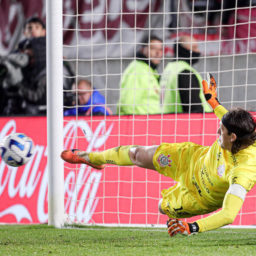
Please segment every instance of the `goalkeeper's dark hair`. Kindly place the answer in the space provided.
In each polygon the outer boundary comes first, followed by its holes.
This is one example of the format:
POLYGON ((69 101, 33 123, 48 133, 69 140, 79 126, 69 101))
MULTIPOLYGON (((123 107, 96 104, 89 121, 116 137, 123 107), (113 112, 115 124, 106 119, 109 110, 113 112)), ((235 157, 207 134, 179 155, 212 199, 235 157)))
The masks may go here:
POLYGON ((224 115, 222 119, 222 123, 227 129, 229 134, 234 133, 236 134, 237 138, 233 143, 231 150, 232 154, 236 154, 238 152, 242 149, 246 148, 251 145, 255 143, 256 139, 256 134, 255 130, 256 128, 256 124, 254 119, 252 115, 247 111, 243 109, 239 108, 236 108, 231 110, 224 115))

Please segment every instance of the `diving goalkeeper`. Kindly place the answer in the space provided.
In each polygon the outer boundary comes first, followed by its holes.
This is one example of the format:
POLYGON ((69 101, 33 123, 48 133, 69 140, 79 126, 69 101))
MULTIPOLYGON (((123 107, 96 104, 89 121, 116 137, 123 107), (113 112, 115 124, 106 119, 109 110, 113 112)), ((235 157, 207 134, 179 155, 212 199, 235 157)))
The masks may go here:
POLYGON ((205 97, 213 109, 217 117, 221 120, 218 130, 219 138, 210 146, 202 146, 190 142, 180 143, 163 143, 159 146, 122 146, 110 149, 100 152, 93 152, 89 153, 78 150, 64 150, 61 156, 63 160, 75 164, 80 163, 89 165, 97 169, 103 169, 105 164, 113 164, 123 166, 133 165, 154 170, 179 182, 172 187, 161 192, 162 198, 159 204, 159 211, 169 217, 168 223, 168 232, 170 236, 174 236, 179 233, 185 235, 212 230, 232 223, 240 210, 244 201, 247 192, 250 191, 256 182, 256 133, 255 131, 256 125, 251 114, 243 109, 235 109, 228 111, 220 104, 217 98, 215 79, 210 75, 210 84, 205 80, 203 80, 203 86, 205 97), (223 208, 216 213, 192 223, 188 223, 180 219, 212 212, 220 208, 223 208))

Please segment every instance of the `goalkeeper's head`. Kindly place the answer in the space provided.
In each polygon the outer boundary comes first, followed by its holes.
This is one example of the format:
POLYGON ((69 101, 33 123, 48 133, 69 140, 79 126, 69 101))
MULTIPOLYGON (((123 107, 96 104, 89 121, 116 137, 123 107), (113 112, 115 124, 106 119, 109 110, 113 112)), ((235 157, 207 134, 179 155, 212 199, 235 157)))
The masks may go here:
MULTIPOLYGON (((242 149, 246 148, 251 145, 256 141, 256 135, 255 128, 256 130, 256 125, 255 121, 253 117, 249 112, 245 110, 240 108, 235 108, 237 109, 233 109, 228 112, 223 116, 221 121, 221 125, 224 126, 224 129, 227 129, 227 138, 229 135, 230 143, 230 151, 234 154, 241 150, 242 149)), ((220 135, 221 131, 218 131, 220 135)))

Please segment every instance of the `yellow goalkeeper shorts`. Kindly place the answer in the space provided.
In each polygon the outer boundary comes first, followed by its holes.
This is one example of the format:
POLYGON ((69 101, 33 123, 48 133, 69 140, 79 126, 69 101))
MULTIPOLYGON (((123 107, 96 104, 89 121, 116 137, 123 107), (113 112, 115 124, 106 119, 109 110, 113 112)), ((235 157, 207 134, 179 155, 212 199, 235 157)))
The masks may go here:
POLYGON ((200 204, 200 202, 194 195, 194 194, 189 191, 184 187, 183 187, 178 183, 172 187, 162 190, 161 195, 162 193, 162 198, 161 209, 171 218, 187 218, 198 215, 204 214, 209 212, 209 210, 204 207, 200 204))
POLYGON ((175 186, 169 188, 162 191, 162 195, 163 199, 161 205, 162 210, 171 218, 181 218, 190 217, 210 212, 200 201, 200 200, 196 195, 197 192, 192 184, 190 176, 191 176, 191 169, 194 165, 193 163, 202 150, 205 150, 205 147, 194 143, 188 142, 183 143, 164 143, 159 146, 156 151, 153 157, 153 163, 155 168, 159 173, 169 177, 178 182, 175 186))

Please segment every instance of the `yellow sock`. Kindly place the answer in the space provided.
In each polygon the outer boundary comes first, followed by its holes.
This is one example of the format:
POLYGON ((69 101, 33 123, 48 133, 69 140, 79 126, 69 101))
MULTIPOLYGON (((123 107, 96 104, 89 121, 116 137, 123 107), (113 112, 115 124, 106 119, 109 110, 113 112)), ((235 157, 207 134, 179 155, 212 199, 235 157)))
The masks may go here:
POLYGON ((128 153, 129 153, 130 148, 135 147, 137 147, 133 145, 128 145, 130 146, 121 146, 113 148, 100 152, 93 152, 89 153, 89 158, 90 162, 97 165, 108 164, 112 164, 122 166, 126 166, 133 165, 132 161, 131 161, 128 153))

